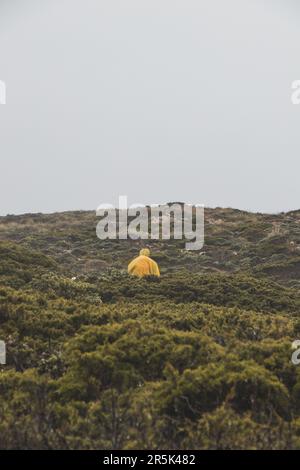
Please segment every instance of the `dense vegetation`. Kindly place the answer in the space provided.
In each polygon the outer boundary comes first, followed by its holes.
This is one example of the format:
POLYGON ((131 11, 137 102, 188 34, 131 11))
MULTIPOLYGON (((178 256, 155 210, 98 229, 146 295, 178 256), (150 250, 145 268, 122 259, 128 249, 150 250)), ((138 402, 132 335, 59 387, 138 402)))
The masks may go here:
POLYGON ((0 219, 0 338, 7 344, 7 364, 0 367, 0 448, 51 449, 247 449, 300 449, 300 369, 291 362, 291 343, 300 336, 300 211, 276 215, 251 214, 229 209, 207 209, 206 214, 206 242, 202 252, 186 252, 182 241, 99 241, 95 234, 96 218, 90 211, 45 215, 6 216, 0 219), (129 277, 126 272, 127 263, 145 244, 150 245, 154 258, 161 267, 162 277, 139 280, 129 277))

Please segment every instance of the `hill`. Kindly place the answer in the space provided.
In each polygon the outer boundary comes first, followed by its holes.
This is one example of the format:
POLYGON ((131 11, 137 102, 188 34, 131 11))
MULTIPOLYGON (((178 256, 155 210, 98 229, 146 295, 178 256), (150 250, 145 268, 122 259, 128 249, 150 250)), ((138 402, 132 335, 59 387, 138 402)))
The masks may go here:
POLYGON ((93 213, 80 211, 52 214, 32 214, 0 217, 0 338, 7 344, 7 364, 0 367, 0 448, 29 449, 237 449, 300 449, 300 368, 291 363, 291 344, 300 334, 300 211, 276 215, 254 214, 231 209, 218 208, 205 210, 205 247, 199 252, 187 252, 182 241, 99 240, 94 232, 98 220, 93 213), (139 280, 129 277, 126 271, 127 263, 145 245, 150 246, 154 258, 161 267, 162 277, 139 280))

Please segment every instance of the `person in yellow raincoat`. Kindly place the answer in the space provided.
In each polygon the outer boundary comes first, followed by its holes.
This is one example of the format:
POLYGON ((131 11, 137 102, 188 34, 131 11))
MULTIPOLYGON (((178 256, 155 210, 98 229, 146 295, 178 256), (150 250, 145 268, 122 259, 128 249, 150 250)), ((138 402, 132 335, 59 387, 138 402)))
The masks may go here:
POLYGON ((139 256, 135 258, 129 263, 128 268, 128 273, 135 276, 142 277, 151 275, 160 277, 160 272, 158 266, 156 262, 150 258, 150 250, 147 248, 145 248, 140 251, 139 256))

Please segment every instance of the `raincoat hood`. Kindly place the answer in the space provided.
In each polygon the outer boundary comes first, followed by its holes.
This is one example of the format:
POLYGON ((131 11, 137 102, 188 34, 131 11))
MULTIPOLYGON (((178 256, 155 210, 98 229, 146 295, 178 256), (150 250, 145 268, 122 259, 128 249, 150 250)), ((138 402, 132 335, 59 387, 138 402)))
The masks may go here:
POLYGON ((150 254, 150 250, 147 248, 143 248, 145 249, 141 249, 139 253, 141 257, 142 256, 148 256, 149 258, 150 254))

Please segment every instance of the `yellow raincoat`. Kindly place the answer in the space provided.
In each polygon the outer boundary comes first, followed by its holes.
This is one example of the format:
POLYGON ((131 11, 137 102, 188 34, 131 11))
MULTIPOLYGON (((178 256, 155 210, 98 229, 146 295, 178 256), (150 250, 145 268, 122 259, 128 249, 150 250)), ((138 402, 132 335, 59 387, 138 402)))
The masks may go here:
POLYGON ((156 276, 160 276, 160 272, 158 266, 156 262, 150 258, 150 250, 146 248, 141 250, 139 256, 134 259, 129 263, 128 268, 128 273, 135 276, 142 277, 151 275, 156 276))

